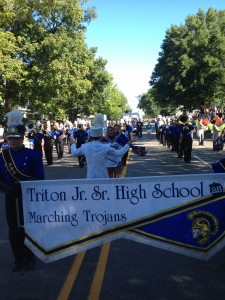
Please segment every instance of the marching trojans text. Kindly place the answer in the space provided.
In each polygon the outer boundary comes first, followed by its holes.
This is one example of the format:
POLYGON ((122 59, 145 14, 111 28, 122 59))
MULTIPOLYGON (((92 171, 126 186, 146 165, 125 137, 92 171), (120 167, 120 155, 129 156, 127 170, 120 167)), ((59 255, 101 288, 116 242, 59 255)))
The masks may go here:
MULTIPOLYGON (((28 212, 28 223, 44 224, 55 223, 70 223, 71 226, 78 226, 79 224, 79 219, 77 214, 73 213, 72 214, 64 213, 63 211, 59 212, 58 213, 55 209, 54 212, 46 214, 40 214, 36 212, 28 212)), ((105 211, 103 212, 94 213, 89 210, 83 210, 82 214, 84 218, 82 222, 93 223, 101 223, 101 225, 105 226, 109 223, 116 222, 125 222, 127 219, 125 213, 120 213, 122 214, 116 213, 112 214, 105 211)))

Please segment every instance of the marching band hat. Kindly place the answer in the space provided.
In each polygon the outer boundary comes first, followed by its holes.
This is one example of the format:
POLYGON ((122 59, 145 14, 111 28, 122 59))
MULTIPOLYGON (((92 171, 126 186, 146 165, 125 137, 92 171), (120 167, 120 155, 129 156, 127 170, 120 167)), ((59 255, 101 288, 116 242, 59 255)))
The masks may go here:
POLYGON ((91 138, 92 137, 101 137, 103 134, 103 128, 105 127, 104 116, 103 114, 99 113, 95 116, 95 122, 93 126, 91 126, 90 131, 91 138))
POLYGON ((8 127, 6 135, 8 137, 20 138, 24 136, 25 134, 25 127, 22 121, 23 117, 21 111, 17 109, 16 109, 6 114, 7 118, 7 127, 8 127))
POLYGON ((91 137, 101 137, 103 134, 103 129, 100 127, 96 127, 94 124, 90 129, 90 133, 91 137))

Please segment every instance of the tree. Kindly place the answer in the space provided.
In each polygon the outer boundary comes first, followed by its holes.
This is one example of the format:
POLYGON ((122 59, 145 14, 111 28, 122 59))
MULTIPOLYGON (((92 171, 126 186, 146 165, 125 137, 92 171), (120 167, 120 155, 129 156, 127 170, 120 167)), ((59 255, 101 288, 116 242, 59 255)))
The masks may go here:
POLYGON ((0 39, 1 43, 0 52, 0 101, 4 104, 4 108, 3 115, 5 114, 5 108, 7 112, 12 106, 14 106, 20 96, 21 87, 24 83, 27 74, 26 69, 20 56, 22 50, 23 38, 19 36, 15 36, 12 32, 6 31, 2 28, 8 28, 15 16, 11 8, 6 5, 6 1, 2 1, 0 4, 0 39))
POLYGON ((7 103, 6 110, 10 109, 16 105, 27 105, 38 113, 54 116, 67 115, 74 119, 79 114, 90 114, 105 106, 104 90, 112 81, 110 75, 105 68, 107 62, 103 59, 95 57, 96 49, 88 49, 85 40, 85 34, 88 24, 97 16, 94 7, 84 9, 83 4, 89 1, 69 0, 56 1, 52 0, 17 0, 5 1, 0 7, 0 15, 2 22, 2 32, 0 36, 1 41, 6 41, 1 45, 2 61, 5 67, 1 69, 0 76, 2 83, 6 83, 0 91, 3 99, 7 103), (11 41, 11 48, 6 44, 11 41))
POLYGON ((120 120, 125 110, 131 110, 131 109, 127 104, 127 100, 123 93, 119 91, 117 85, 113 84, 113 82, 110 82, 104 91, 105 101, 104 105, 102 109, 102 112, 107 115, 110 120, 120 120))
POLYGON ((153 89, 149 89, 146 93, 143 94, 138 96, 138 108, 142 109, 144 111, 145 115, 153 116, 157 115, 161 113, 160 108, 155 104, 155 100, 154 91, 153 89))
POLYGON ((206 105, 210 104, 212 100, 225 97, 224 85, 225 81, 224 69, 225 65, 225 10, 220 11, 210 8, 206 14, 200 9, 197 15, 188 16, 185 21, 185 25, 177 26, 173 26, 167 30, 165 38, 162 45, 162 51, 159 57, 158 62, 155 67, 150 80, 150 84, 154 90, 155 100, 159 106, 166 106, 171 105, 175 107, 182 104, 186 109, 202 108, 206 105))

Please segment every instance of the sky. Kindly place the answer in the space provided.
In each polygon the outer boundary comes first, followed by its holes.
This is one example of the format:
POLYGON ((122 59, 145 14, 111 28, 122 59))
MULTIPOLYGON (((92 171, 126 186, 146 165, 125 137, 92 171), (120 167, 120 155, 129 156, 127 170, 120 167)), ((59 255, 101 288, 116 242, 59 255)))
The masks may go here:
POLYGON ((172 25, 178 25, 185 24, 185 20, 188 15, 196 15, 199 9, 203 9, 206 13, 210 7, 219 10, 225 9, 225 0, 89 0, 87 7, 96 6, 97 18, 88 25, 86 35, 86 42, 89 47, 96 47, 98 50, 96 57, 101 57, 107 60, 106 70, 113 76, 114 82, 122 93, 127 97, 129 106, 136 112, 138 103, 137 95, 138 96, 146 92, 150 88, 149 83, 150 78, 156 64, 166 32, 172 25))

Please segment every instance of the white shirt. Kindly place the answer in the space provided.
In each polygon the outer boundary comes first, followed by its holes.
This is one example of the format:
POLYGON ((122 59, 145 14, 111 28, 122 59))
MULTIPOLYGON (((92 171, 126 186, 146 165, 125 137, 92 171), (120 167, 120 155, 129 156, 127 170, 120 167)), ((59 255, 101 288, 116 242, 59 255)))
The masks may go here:
POLYGON ((71 145, 71 154, 75 156, 78 156, 85 155, 87 163, 87 178, 108 178, 107 166, 106 162, 107 162, 106 156, 108 155, 117 157, 121 157, 123 155, 129 150, 130 147, 127 143, 122 149, 118 150, 114 149, 115 148, 110 147, 110 144, 105 144, 98 140, 99 141, 92 141, 82 145, 80 148, 76 149, 76 145, 74 144, 71 145))

